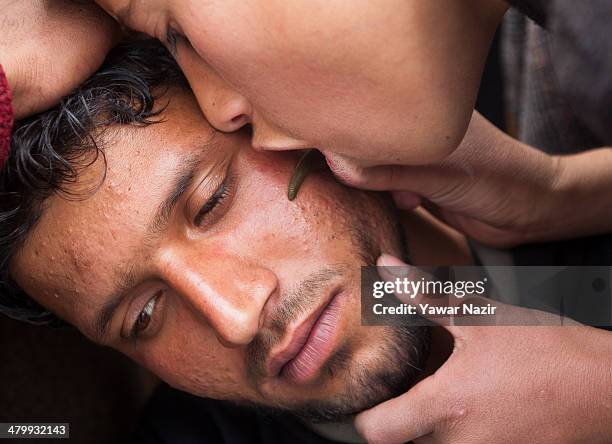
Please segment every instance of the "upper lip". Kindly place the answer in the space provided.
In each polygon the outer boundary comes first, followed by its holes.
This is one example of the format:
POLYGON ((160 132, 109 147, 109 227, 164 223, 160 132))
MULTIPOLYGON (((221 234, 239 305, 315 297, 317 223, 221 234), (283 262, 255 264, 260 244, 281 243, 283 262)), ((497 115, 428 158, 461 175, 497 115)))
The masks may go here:
POLYGON ((268 374, 275 377, 279 375, 283 367, 290 361, 297 356, 308 340, 311 330, 318 319, 327 307, 337 292, 333 292, 314 310, 299 323, 293 323, 287 330, 285 337, 291 338, 284 348, 276 352, 272 353, 268 361, 268 374))

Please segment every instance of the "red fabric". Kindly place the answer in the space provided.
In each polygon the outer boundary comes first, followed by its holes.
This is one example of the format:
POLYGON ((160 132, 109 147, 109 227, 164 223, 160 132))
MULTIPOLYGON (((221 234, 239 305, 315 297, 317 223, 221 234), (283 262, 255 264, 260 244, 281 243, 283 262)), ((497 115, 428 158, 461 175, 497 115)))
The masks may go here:
POLYGON ((8 156, 10 145, 11 133, 13 125, 13 112, 11 102, 11 94, 6 77, 1 65, 0 66, 0 169, 2 168, 8 156))

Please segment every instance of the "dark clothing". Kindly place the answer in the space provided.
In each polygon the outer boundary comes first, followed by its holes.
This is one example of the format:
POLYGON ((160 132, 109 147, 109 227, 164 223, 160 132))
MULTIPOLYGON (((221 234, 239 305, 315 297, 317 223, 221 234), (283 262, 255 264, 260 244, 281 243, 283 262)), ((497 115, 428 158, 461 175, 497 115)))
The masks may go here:
MULTIPOLYGON (((565 154, 581 152, 606 145, 612 145, 612 137, 601 130, 603 122, 607 122, 607 131, 612 131, 612 102, 604 97, 612 86, 612 77, 607 73, 598 72, 598 65, 607 64, 612 70, 612 41, 599 44, 599 51, 607 45, 609 53, 596 66, 586 61, 573 60, 583 72, 561 82, 560 69, 564 69, 568 54, 557 54, 570 34, 557 34, 540 26, 515 10, 510 10, 505 17, 502 29, 502 62, 504 74, 505 102, 511 135, 528 144, 551 154, 565 154), (607 115, 601 114, 595 123, 589 116, 589 106, 585 106, 586 99, 576 102, 576 95, 582 87, 587 88, 592 87, 602 93, 601 100, 608 100, 607 115), (574 85, 574 91, 568 91, 570 79, 574 85), (602 75, 606 77, 605 82, 599 80, 602 75)), ((579 265, 583 266, 612 265, 612 233, 569 240, 520 246, 513 250, 515 265, 547 265, 560 266, 579 265)), ((609 315, 612 311, 610 292, 596 293, 585 291, 575 291, 575 297, 562 300, 565 314, 584 323, 600 326, 610 326, 609 315)), ((535 16, 539 22, 552 27, 555 20, 562 20, 557 16, 550 17, 550 10, 555 4, 557 8, 564 2, 553 1, 549 2, 518 2, 525 8, 546 3, 549 8, 539 8, 535 16)), ((599 3, 596 1, 572 2, 573 9, 567 9, 565 13, 576 16, 563 18, 564 24, 590 20, 591 11, 583 10, 585 5, 599 3)), ((595 25, 586 34, 599 34, 590 39, 601 43, 612 36, 612 31, 595 25)), ((601 5, 602 16, 611 16, 612 8, 601 5)), ((521 305, 539 307, 526 300, 522 300, 521 305)), ((602 24, 597 17, 593 22, 602 24)))
POLYGON ((608 0, 512 0, 508 2, 548 31, 547 44, 552 66, 559 92, 579 123, 587 129, 595 144, 601 146, 612 146, 612 59, 612 2, 608 0))
POLYGON ((508 0, 507 3, 543 27, 545 25, 548 5, 549 1, 555 1, 553 0, 508 0))
POLYGON ((253 410, 236 406, 230 403, 198 397, 172 389, 163 383, 156 391, 146 408, 134 434, 127 442, 134 444, 330 444, 335 443, 317 435, 293 417, 288 415, 266 416, 253 410))
MULTIPOLYGON (((570 94, 559 80, 557 51, 559 47, 559 36, 545 29, 514 10, 510 10, 505 17, 502 29, 502 62, 504 74, 505 103, 509 116, 511 133, 521 141, 551 154, 562 154, 575 153, 606 145, 606 137, 590 128, 584 121, 584 112, 570 101, 570 94)), ((612 265, 612 233, 573 240, 523 246, 515 249, 515 264, 520 265, 612 265)), ((584 7, 601 3, 601 16, 609 15, 611 20, 605 20, 606 24, 612 23, 612 2, 585 1, 572 3, 574 9, 566 9, 566 14, 573 14, 577 17, 563 19, 567 22, 588 20, 593 14, 584 7)), ((593 87, 597 88, 599 84, 604 85, 604 90, 612 88, 612 75, 598 72, 595 66, 576 60, 576 64, 585 72, 575 78, 573 82, 589 84, 588 77, 593 76, 593 87), (606 83, 596 81, 602 75, 606 77, 606 83)), ((604 41, 609 50, 604 64, 612 64, 612 27, 589 29, 588 34, 598 34, 597 41, 604 41)), ((548 2, 519 2, 523 8, 535 5, 542 14, 548 14, 554 3, 559 9, 564 2, 557 0, 548 2), (549 8, 538 7, 545 3, 549 8)), ((541 23, 552 26, 555 20, 561 20, 556 11, 553 17, 536 15, 541 23)), ((612 132, 612 103, 610 103, 607 116, 600 117, 608 122, 607 129, 612 132)), ((612 136, 607 143, 612 146, 612 136)))

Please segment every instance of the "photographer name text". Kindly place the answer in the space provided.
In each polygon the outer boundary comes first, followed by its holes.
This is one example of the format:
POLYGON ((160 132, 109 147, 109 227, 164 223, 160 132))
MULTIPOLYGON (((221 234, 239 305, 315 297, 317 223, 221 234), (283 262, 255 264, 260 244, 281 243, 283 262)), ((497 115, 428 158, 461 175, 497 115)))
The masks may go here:
POLYGON ((456 306, 440 306, 428 304, 402 304, 394 306, 387 306, 380 304, 373 304, 373 313, 377 315, 420 315, 432 317, 433 316, 446 316, 469 315, 494 315, 496 311, 497 307, 491 304, 481 305, 466 303, 456 306))

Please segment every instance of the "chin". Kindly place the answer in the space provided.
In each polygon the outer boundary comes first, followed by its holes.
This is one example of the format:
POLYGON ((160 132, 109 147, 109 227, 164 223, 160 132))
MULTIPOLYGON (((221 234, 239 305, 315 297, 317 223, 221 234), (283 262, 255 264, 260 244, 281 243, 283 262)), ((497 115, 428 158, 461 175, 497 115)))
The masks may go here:
POLYGON ((340 348, 326 364, 316 380, 307 385, 296 385, 288 383, 276 387, 275 398, 269 398, 270 404, 267 408, 271 410, 288 412, 310 421, 319 422, 328 422, 343 421, 360 412, 409 390, 420 375, 428 355, 430 338, 429 329, 425 327, 382 327, 370 329, 379 336, 379 340, 353 353, 348 346, 340 348))

